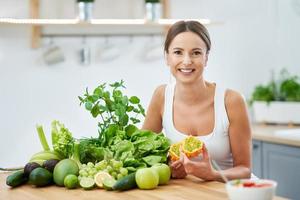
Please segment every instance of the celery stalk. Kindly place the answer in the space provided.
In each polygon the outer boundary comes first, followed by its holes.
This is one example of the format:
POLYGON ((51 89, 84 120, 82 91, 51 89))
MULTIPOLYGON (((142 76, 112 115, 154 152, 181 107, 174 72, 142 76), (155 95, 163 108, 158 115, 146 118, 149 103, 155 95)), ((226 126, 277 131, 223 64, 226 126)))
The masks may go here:
POLYGON ((71 158, 72 159, 76 162, 79 168, 81 168, 82 165, 80 161, 80 157, 79 146, 80 145, 79 141, 75 141, 74 144, 73 154, 71 158))
POLYGON ((45 151, 49 151, 50 149, 46 138, 44 133, 43 128, 41 125, 36 125, 36 128, 39 136, 40 142, 43 147, 43 148, 45 151))

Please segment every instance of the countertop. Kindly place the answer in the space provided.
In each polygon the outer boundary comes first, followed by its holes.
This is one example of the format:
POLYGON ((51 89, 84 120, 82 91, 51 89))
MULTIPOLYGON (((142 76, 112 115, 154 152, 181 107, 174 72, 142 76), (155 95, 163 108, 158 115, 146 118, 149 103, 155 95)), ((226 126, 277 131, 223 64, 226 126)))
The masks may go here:
POLYGON ((291 146, 300 147, 300 131, 300 126, 293 126, 273 125, 269 125, 253 124, 251 128, 252 128, 252 139, 268 142, 279 144, 289 145, 291 146), (299 134, 297 137, 292 137, 288 136, 289 134, 284 135, 284 134, 277 135, 277 131, 284 130, 292 130, 294 129, 299 129, 299 132, 298 132, 294 134, 299 134))
MULTIPOLYGON (((87 191, 80 189, 69 190, 63 187, 51 186, 40 188, 36 188, 29 185, 25 185, 12 189, 8 187, 5 183, 6 178, 8 174, 6 173, 0 173, 0 199, 11 200, 49 200, 58 199, 87 200, 99 199, 114 200, 124 199, 128 200, 132 199, 136 200, 140 199, 147 200, 163 199, 170 200, 170 199, 175 200, 204 199, 215 200, 228 199, 228 197, 225 188, 225 184, 218 182, 204 182, 194 177, 188 177, 185 179, 172 179, 168 185, 162 186, 152 190, 142 190, 136 189, 123 192, 110 191, 106 191, 102 189, 96 189, 87 191)), ((276 200, 285 199, 280 197, 273 198, 276 200)))

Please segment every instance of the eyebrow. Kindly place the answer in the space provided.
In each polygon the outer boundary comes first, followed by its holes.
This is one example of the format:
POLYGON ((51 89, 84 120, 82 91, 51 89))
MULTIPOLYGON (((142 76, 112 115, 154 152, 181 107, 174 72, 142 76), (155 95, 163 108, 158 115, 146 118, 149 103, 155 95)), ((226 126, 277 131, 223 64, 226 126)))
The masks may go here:
MULTIPOLYGON (((183 50, 183 48, 178 47, 174 47, 176 48, 173 48, 173 50, 183 50)), ((199 50, 203 51, 203 49, 201 48, 194 48, 191 50, 195 51, 193 50, 199 50)))

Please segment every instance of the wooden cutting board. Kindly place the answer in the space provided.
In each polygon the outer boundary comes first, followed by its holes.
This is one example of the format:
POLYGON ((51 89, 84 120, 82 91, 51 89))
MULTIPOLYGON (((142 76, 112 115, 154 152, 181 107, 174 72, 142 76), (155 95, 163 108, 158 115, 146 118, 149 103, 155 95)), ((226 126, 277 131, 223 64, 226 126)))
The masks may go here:
MULTIPOLYGON (((129 200, 153 200, 157 199, 174 200, 201 199, 213 200, 228 199, 225 188, 225 184, 218 182, 204 182, 194 177, 188 177, 185 179, 172 179, 168 185, 158 187, 152 190, 142 190, 136 189, 123 192, 111 191, 106 191, 102 189, 96 189, 88 191, 81 189, 69 190, 63 187, 51 186, 40 188, 36 188, 29 185, 25 185, 12 189, 5 184, 5 180, 8 175, 7 173, 0 173, 0 200, 26 200, 24 199, 32 200, 59 200, 63 199, 68 200, 118 200, 122 199, 129 200)), ((274 199, 283 199, 278 197, 277 197, 274 199)))

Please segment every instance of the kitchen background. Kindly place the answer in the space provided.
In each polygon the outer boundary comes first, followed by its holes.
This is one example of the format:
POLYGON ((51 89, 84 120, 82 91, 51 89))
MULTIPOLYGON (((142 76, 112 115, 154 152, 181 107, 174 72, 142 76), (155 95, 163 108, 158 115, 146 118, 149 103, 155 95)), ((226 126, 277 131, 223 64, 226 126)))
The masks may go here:
MULTIPOLYGON (((49 48, 51 38, 43 37, 41 47, 37 49, 30 49, 30 35, 31 27, 27 25, 6 25, 0 24, 0 96, 1 100, 0 109, 0 166, 8 167, 23 165, 31 155, 41 149, 35 128, 35 124, 42 124, 47 135, 50 136, 50 124, 52 120, 57 119, 64 123, 73 133, 75 137, 97 136, 97 123, 84 108, 79 106, 78 96, 83 95, 86 87, 93 89, 99 84, 105 82, 109 83, 123 79, 127 88, 126 94, 139 96, 143 105, 147 107, 156 86, 171 81, 169 71, 165 63, 162 48, 163 36, 156 36, 146 35, 142 36, 86 37, 85 44, 91 49, 91 58, 90 65, 81 65, 79 59, 79 50, 83 47, 82 37, 66 37, 52 38, 53 43, 61 48, 65 57, 65 61, 55 65, 47 65, 42 58, 44 52, 49 48), (108 43, 113 46, 109 51, 104 46, 108 43)), ((225 1, 211 0, 170 0, 170 18, 207 18, 219 23, 207 25, 212 41, 212 48, 205 73, 208 80, 214 81, 226 87, 234 89, 244 94, 246 98, 250 97, 255 85, 268 82, 271 77, 271 70, 278 72, 285 67, 291 74, 300 75, 299 57, 300 31, 300 0, 254 0, 250 1, 230 0, 225 1)), ((143 18, 143 0, 96 0, 94 18, 143 18)), ((76 18, 75 0, 41 0, 41 8, 40 12, 42 18, 76 18)), ((29 18, 29 1, 19 0, 0 0, 0 17, 29 18)))

